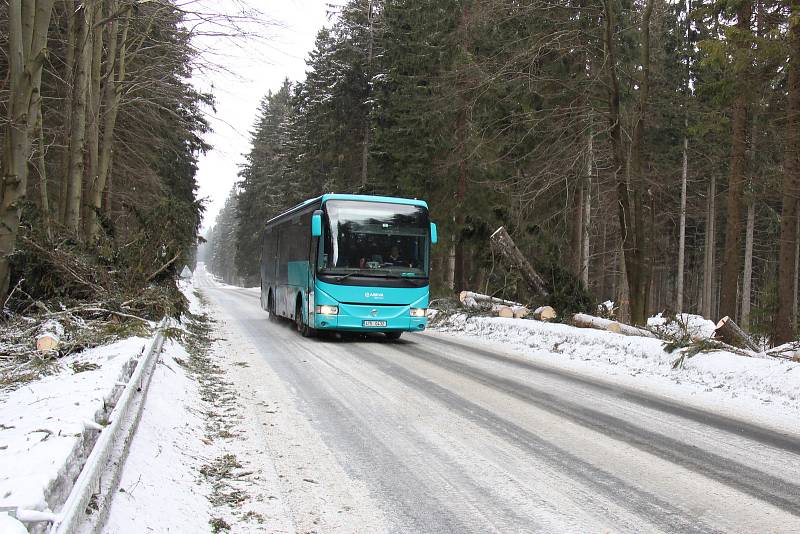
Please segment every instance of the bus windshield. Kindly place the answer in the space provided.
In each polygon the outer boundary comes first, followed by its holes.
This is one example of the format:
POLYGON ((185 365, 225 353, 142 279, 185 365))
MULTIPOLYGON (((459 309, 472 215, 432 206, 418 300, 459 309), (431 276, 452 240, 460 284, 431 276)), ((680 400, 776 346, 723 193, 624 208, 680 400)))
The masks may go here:
POLYGON ((341 200, 331 200, 324 204, 325 224, 318 260, 319 273, 381 277, 402 277, 419 278, 428 276, 429 234, 429 222, 427 209, 419 206, 380 202, 341 200))

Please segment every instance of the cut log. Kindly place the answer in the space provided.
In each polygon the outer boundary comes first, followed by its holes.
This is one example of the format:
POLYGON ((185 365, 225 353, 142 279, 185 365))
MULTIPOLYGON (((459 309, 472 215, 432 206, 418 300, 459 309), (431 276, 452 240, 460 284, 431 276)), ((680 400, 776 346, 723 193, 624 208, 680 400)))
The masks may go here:
POLYGON ((747 333, 738 326, 729 316, 725 316, 717 323, 714 337, 728 344, 736 347, 748 349, 756 352, 760 350, 758 346, 751 340, 747 333))
POLYGON ((518 270, 534 295, 547 296, 548 294, 543 278, 538 274, 522 253, 517 247, 512 239, 503 226, 501 226, 491 235, 490 240, 493 246, 509 264, 513 268, 518 270))
POLYGON ((39 352, 45 353, 55 351, 57 348, 59 343, 59 339, 57 336, 50 334, 43 334, 37 338, 36 347, 39 352))
POLYGON ((507 306, 500 306, 498 310, 497 311, 498 317, 505 318, 512 318, 514 317, 514 313, 512 308, 507 306))
POLYGON ((36 338, 36 347, 39 352, 45 353, 55 351, 60 343, 60 339, 64 334, 64 328, 57 320, 48 320, 40 327, 39 332, 36 338))
POLYGON ((556 312, 553 307, 547 306, 542 306, 533 311, 533 315, 534 319, 542 321, 549 321, 558 317, 556 312))
POLYGON ((516 306, 512 308, 514 318, 522 319, 527 317, 530 313, 529 309, 523 306, 516 306))
POLYGON ((459 297, 460 302, 467 307, 478 307, 478 303, 497 304, 512 307, 518 307, 523 306, 519 303, 482 294, 468 291, 461 291, 459 297))
POLYGON ((584 328, 592 328, 630 336, 651 337, 649 338, 657 337, 651 332, 644 329, 597 317, 581 313, 573 315, 573 322, 576 326, 584 328))

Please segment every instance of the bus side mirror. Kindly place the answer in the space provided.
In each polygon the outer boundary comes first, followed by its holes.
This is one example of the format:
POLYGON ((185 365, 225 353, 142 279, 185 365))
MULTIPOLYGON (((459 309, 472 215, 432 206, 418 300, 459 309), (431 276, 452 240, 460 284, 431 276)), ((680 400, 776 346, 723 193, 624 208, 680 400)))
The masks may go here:
POLYGON ((431 243, 435 245, 438 241, 437 225, 434 223, 430 223, 430 229, 431 243))
POLYGON ((312 214, 311 225, 311 233, 312 237, 320 237, 322 234, 322 210, 317 210, 312 214))

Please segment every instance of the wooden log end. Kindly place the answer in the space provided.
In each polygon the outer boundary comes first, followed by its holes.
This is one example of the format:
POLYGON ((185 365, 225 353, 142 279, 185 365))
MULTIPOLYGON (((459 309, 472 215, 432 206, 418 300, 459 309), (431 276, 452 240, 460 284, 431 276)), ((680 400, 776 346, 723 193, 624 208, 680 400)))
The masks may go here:
POLYGON ((557 317, 557 313, 553 307, 547 306, 542 306, 533 311, 533 316, 536 320, 545 321, 549 321, 554 319, 557 317))
POLYGON ((55 351, 57 349, 59 342, 59 337, 45 334, 39 337, 36 342, 36 347, 38 351, 43 353, 55 351))
POLYGON ((497 312, 499 317, 504 318, 512 318, 514 317, 514 313, 512 309, 512 308, 505 306, 500 306, 497 312))

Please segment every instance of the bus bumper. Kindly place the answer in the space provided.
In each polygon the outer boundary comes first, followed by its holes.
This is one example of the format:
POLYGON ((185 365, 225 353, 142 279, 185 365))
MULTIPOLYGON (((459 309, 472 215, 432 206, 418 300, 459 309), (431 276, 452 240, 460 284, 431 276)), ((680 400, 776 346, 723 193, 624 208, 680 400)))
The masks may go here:
POLYGON ((424 331, 427 325, 427 317, 410 317, 410 306, 385 306, 351 305, 339 304, 339 315, 328 315, 314 314, 313 327, 320 330, 375 332, 408 331, 424 331), (385 326, 365 326, 365 321, 385 321, 385 326))

